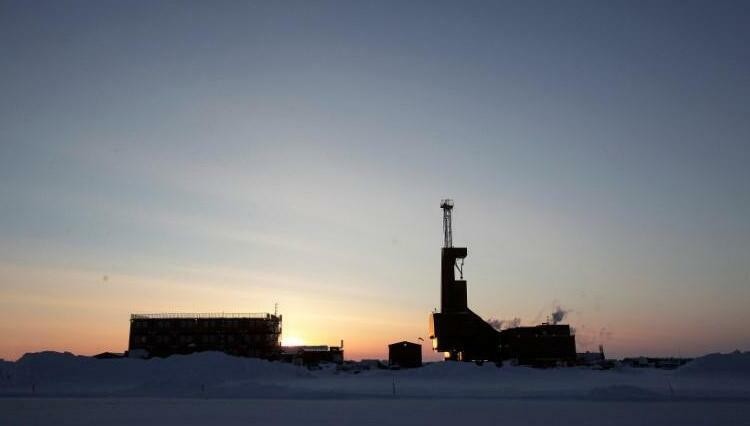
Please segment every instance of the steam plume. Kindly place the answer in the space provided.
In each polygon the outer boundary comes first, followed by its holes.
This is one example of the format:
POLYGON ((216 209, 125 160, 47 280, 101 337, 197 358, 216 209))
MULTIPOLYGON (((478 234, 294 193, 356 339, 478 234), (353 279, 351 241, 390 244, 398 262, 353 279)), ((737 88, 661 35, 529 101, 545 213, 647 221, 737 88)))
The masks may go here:
POLYGON ((505 321, 501 320, 495 318, 491 318, 486 321, 496 330, 501 330, 504 322, 505 321))
POLYGON ((562 309, 559 305, 557 305, 555 310, 551 315, 551 324, 555 325, 561 322, 566 316, 566 315, 571 311, 562 309))
POLYGON ((487 321, 491 326, 497 330, 503 330, 511 328, 516 328, 520 326, 521 322, 520 318, 517 317, 510 320, 502 320, 494 318, 487 319, 487 321))

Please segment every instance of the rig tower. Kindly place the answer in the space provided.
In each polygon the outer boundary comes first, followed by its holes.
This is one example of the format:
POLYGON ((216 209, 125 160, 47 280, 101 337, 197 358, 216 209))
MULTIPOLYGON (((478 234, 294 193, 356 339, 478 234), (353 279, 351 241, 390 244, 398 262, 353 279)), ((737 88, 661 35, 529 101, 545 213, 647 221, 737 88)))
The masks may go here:
POLYGON ((463 264, 467 254, 467 247, 453 247, 452 234, 452 219, 453 201, 449 199, 442 199, 440 206, 443 211, 443 222, 444 244, 441 250, 441 303, 440 312, 431 314, 430 319, 430 336, 432 340, 434 349, 445 353, 445 360, 470 361, 500 361, 501 356, 500 333, 468 308, 467 301, 467 289, 466 282, 463 278, 463 264), (460 274, 457 280, 456 271, 460 274))
POLYGON ((443 211, 443 219, 444 241, 444 248, 452 247, 452 219, 451 215, 453 207, 453 201, 450 199, 443 199, 440 206, 443 211))

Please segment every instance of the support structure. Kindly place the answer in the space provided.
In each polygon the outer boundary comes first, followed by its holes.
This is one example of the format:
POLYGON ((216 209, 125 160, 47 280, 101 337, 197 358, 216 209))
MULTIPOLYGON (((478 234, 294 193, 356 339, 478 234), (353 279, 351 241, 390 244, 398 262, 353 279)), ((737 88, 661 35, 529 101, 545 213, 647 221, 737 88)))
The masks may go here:
POLYGON ((453 201, 449 199, 443 199, 440 204, 443 214, 444 245, 441 251, 441 303, 440 312, 432 314, 430 318, 430 337, 433 342, 433 348, 446 354, 446 360, 483 361, 487 360, 496 361, 500 360, 500 333, 468 308, 466 282, 463 278, 463 263, 468 251, 466 247, 454 247, 452 239, 452 217, 453 201), (457 269, 459 273, 459 278, 455 277, 457 269))

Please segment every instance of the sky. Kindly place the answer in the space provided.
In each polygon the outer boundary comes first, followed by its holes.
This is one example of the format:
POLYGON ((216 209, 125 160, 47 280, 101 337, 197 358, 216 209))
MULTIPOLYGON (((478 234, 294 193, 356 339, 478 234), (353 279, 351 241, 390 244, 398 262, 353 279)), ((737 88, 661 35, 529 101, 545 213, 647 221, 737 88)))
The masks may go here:
MULTIPOLYGON (((454 198, 454 245, 469 247, 464 269, 470 307, 485 319, 520 319, 523 325, 539 324, 558 306, 570 312, 565 319, 576 331, 579 352, 603 344, 608 356, 694 356, 712 352, 750 349, 750 50, 750 3, 713 1, 526 1, 387 2, 267 1, 196 2, 182 1, 0 1, 0 358, 15 359, 27 352, 58 349, 84 354, 126 350, 130 314, 154 312, 273 312, 275 303, 283 317, 283 341, 336 345, 343 338, 347 358, 385 358, 391 341, 427 339, 428 314, 439 305, 439 267, 442 238, 441 198, 454 198)), ((440 359, 425 343, 425 359, 440 359)))

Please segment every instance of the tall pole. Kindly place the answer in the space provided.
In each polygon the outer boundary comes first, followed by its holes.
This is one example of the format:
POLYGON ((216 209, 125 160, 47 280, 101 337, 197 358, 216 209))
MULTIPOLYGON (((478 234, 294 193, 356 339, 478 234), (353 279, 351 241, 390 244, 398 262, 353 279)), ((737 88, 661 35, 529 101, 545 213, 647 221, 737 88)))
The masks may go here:
POLYGON ((444 248, 448 248, 452 247, 452 217, 451 217, 453 205, 453 201, 450 199, 442 199, 441 202, 441 207, 443 210, 443 220, 444 242, 444 248))

